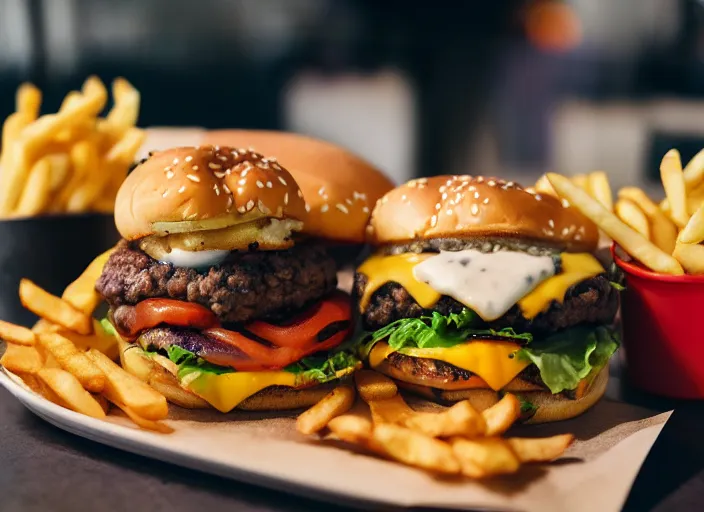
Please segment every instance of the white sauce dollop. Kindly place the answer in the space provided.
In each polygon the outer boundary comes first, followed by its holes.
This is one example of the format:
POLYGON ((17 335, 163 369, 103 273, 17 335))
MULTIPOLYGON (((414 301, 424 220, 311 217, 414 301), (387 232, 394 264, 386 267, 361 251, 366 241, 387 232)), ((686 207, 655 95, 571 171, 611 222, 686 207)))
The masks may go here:
POLYGON ((188 251, 175 248, 172 248, 170 252, 164 255, 160 260, 161 262, 170 263, 177 267, 204 268, 214 266, 220 264, 226 259, 230 252, 227 250, 216 250, 188 251))
POLYGON ((534 256, 522 252, 504 251, 485 253, 475 250, 444 251, 417 264, 413 270, 415 278, 426 283, 438 292, 451 297, 474 311, 485 321, 491 321, 500 317, 544 280, 554 275, 555 269, 551 256, 534 256))

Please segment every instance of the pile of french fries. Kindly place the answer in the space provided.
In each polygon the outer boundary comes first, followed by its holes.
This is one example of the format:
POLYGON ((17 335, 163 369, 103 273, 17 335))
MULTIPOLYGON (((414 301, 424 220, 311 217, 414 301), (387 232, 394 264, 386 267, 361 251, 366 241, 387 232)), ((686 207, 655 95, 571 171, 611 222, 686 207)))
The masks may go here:
POLYGON ((496 404, 481 412, 476 411, 468 401, 461 401, 449 408, 436 412, 420 412, 413 409, 404 401, 393 381, 382 374, 369 370, 361 370, 354 374, 355 385, 339 386, 319 402, 298 417, 297 428, 300 433, 310 435, 327 429, 339 440, 359 447, 373 454, 438 474, 461 475, 474 479, 514 473, 525 463, 552 461, 560 457, 575 439, 570 433, 546 438, 501 437, 521 415, 519 399, 508 393, 496 404), (357 393, 362 400, 356 400, 357 393))
POLYGON ((704 148, 683 168, 680 155, 675 148, 666 153, 661 162, 660 173, 666 198, 659 203, 650 198, 642 189, 635 187, 625 187, 619 190, 615 204, 606 174, 600 171, 570 178, 557 174, 550 173, 540 178, 533 188, 535 192, 557 196, 565 200, 596 224, 630 256, 648 268, 659 273, 674 275, 689 274, 704 274, 704 179, 704 148))
POLYGON ((61 297, 54 296, 27 279, 20 281, 19 293, 22 305, 42 318, 30 329, 0 320, 0 338, 6 342, 5 352, 0 359, 0 365, 21 378, 28 387, 50 401, 77 412, 96 418, 105 418, 111 404, 119 408, 139 427, 163 433, 173 432, 171 428, 161 421, 169 415, 166 398, 147 384, 125 371, 113 361, 118 358, 117 338, 105 332, 100 324, 92 316, 101 299, 95 290, 95 284, 111 251, 107 251, 94 260, 79 278, 66 288, 61 297))
POLYGON ((16 111, 7 117, 3 125, 0 159, 0 218, 33 216, 47 213, 96 211, 112 213, 116 194, 145 138, 145 132, 136 127, 140 103, 140 93, 124 79, 119 78, 111 85, 115 104, 104 118, 99 117, 106 105, 108 95, 105 85, 96 77, 89 77, 79 91, 72 91, 65 98, 57 113, 40 116, 42 93, 36 86, 26 83, 19 87, 16 97, 16 111))

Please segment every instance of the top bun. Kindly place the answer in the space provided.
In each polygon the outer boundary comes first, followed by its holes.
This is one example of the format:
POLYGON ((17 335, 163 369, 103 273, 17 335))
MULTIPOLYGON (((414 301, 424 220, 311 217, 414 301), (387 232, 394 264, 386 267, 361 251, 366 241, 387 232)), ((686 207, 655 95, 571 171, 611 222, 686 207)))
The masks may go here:
POLYGON ((492 178, 465 176, 437 176, 413 180, 387 193, 377 204, 373 212, 368 232, 369 241, 376 244, 401 243, 420 239, 439 238, 488 237, 514 237, 543 242, 547 245, 573 252, 591 252, 596 249, 599 237, 598 227, 575 209, 555 197, 528 192, 513 182, 492 178))
POLYGON ((394 184, 382 173, 366 161, 335 145, 305 136, 283 132, 244 130, 225 130, 205 133, 204 139, 206 143, 250 147, 263 154, 273 154, 289 169, 301 188, 309 208, 309 213, 303 228, 303 233, 333 240, 361 243, 365 240, 365 228, 374 205, 379 198, 393 188, 394 184))
POLYGON ((226 147, 201 146, 176 148, 156 153, 136 167, 128 176, 118 191, 115 208, 115 220, 118 231, 126 240, 135 240, 154 234, 153 223, 203 220, 226 216, 235 218, 233 223, 251 221, 263 218, 292 219, 305 221, 307 213, 302 193, 292 175, 272 158, 268 158, 249 150, 226 147))

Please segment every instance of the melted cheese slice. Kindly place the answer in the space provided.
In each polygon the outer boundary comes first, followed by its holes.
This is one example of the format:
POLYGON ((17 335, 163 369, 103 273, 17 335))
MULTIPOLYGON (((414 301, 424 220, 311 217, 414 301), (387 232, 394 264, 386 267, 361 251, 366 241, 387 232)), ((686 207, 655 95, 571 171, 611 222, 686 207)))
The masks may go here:
POLYGON ((518 303, 524 317, 532 319, 549 307, 552 301, 563 302, 566 290, 582 281, 603 273, 604 269, 595 257, 590 254, 583 253, 579 254, 563 253, 561 257, 561 273, 540 283, 532 292, 521 299, 518 303))
POLYGON ((360 300, 360 310, 366 308, 374 292, 388 282, 396 282, 405 288, 421 307, 430 308, 440 299, 441 294, 433 289, 428 285, 416 279, 413 273, 413 268, 419 263, 435 255, 433 254, 421 254, 403 253, 405 254, 387 256, 379 255, 374 255, 369 258, 358 268, 357 272, 364 274, 368 280, 363 294, 360 300))
POLYGON ((208 402, 219 411, 225 413, 230 411, 247 398, 270 386, 278 385, 294 387, 296 383, 296 377, 293 373, 281 371, 273 371, 271 372, 236 372, 217 375, 212 373, 202 373, 197 377, 189 382, 184 382, 185 387, 208 402))
MULTIPOLYGON (((510 342, 484 341, 472 341, 449 348, 432 348, 428 349, 412 348, 404 348, 398 351, 408 356, 442 361, 468 371, 479 376, 493 389, 498 391, 506 386, 531 363, 527 361, 518 360, 514 353, 520 348, 517 344, 510 342)), ((372 368, 378 367, 394 350, 387 343, 381 342, 375 345, 369 356, 369 363, 372 368)))
MULTIPOLYGON (((415 300, 424 308, 431 308, 439 299, 441 294, 428 285, 418 280, 414 275, 414 266, 434 256, 434 254, 404 254, 390 256, 374 255, 358 268, 358 272, 365 274, 369 281, 360 302, 360 308, 365 309, 373 293, 388 282, 396 282, 402 285, 415 300)), ((524 316, 530 320, 547 309, 553 301, 562 302, 566 293, 569 288, 582 281, 605 272, 603 266, 590 254, 561 253, 562 262, 560 274, 545 279, 532 290, 518 300, 518 304, 524 316)))

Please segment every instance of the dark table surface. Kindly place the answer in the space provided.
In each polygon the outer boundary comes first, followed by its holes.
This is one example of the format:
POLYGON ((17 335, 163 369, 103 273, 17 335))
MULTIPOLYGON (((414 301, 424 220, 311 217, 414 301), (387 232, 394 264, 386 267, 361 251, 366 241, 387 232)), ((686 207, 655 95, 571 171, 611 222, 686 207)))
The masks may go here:
MULTIPOLYGON (((116 450, 65 432, 48 424, 27 410, 5 390, 0 388, 0 510, 73 511, 81 510, 102 511, 186 511, 201 510, 210 512, 219 510, 276 511, 351 510, 347 508, 312 501, 207 475, 116 450)), ((704 403, 668 401, 637 393, 620 381, 618 368, 613 368, 608 397, 645 406, 655 410, 675 410, 652 449, 634 485, 625 507, 629 511, 656 510, 701 510, 704 493, 704 403)))

